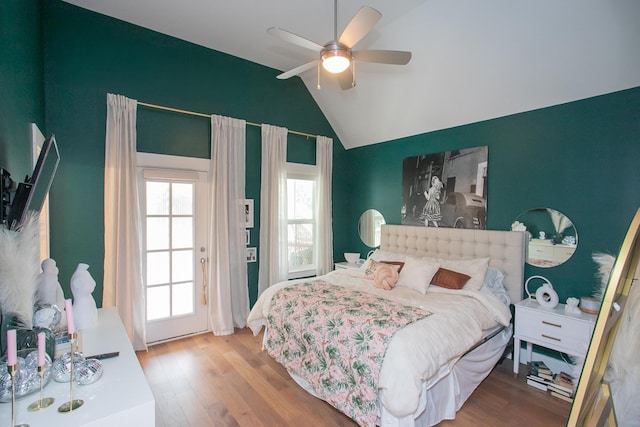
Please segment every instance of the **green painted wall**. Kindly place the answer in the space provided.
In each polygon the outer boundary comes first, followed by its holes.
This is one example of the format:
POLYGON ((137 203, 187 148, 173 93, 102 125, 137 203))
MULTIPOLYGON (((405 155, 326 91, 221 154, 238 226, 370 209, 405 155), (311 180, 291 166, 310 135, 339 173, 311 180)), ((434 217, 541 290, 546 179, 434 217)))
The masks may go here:
POLYGON ((44 90, 42 72, 43 61, 42 56, 41 5, 39 1, 5 0, 0 3, 0 166, 10 172, 14 181, 20 182, 32 172, 31 153, 30 123, 36 123, 43 131, 44 121, 44 90))
MULTIPOLYGON (((242 118, 254 123, 267 123, 313 134, 320 134, 334 138, 334 150, 339 156, 343 149, 325 118, 300 80, 279 81, 274 77, 280 72, 265 67, 116 20, 58 1, 46 1, 44 8, 46 111, 47 131, 55 133, 61 156, 61 163, 51 192, 52 214, 52 257, 56 259, 60 268, 60 282, 68 292, 68 280, 78 262, 86 262, 98 284, 93 296, 101 304, 103 267, 103 177, 106 106, 106 93, 116 93, 141 101, 199 112, 242 118)), ((139 151, 210 158, 210 125, 207 119, 139 107, 137 126, 139 151)), ((256 219, 258 223, 260 183, 260 128, 247 127, 247 176, 246 197, 254 199, 256 219)), ((289 135, 289 160, 315 163, 315 140, 289 135)), ((252 302, 256 299, 258 264, 248 264, 250 297, 252 302)), ((257 247, 259 230, 256 226, 251 233, 251 245, 257 247)))
MULTIPOLYGON (((12 101, 0 104, 0 164, 19 177, 30 172, 28 123, 36 121, 45 132, 56 134, 63 158, 51 192, 52 224, 52 255, 60 265, 60 281, 67 292, 70 275, 78 262, 87 262, 98 283, 95 296, 100 303, 103 248, 103 178, 106 93, 111 92, 153 103, 264 122, 335 138, 333 207, 334 251, 338 260, 344 251, 368 252, 357 236, 357 218, 366 208, 378 208, 390 223, 400 223, 401 166, 403 158, 420 154, 481 145, 489 146, 488 229, 506 229, 519 214, 530 208, 548 206, 567 214, 575 223, 581 243, 572 260, 554 269, 526 268, 526 275, 541 274, 552 280, 562 298, 590 293, 595 269, 590 257, 594 251, 617 252, 631 217, 640 204, 639 169, 634 163, 640 156, 640 88, 469 125, 404 138, 344 152, 317 105, 299 80, 276 81, 277 71, 130 25, 55 0, 42 3, 11 0, 0 3, 0 99, 12 101)), ((141 151, 209 157, 209 125, 207 120, 139 108, 138 143, 141 151)), ((247 198, 253 198, 259 211, 260 129, 247 128, 247 198)), ((290 136, 289 160, 314 163, 314 143, 301 137, 290 136)), ((250 296, 255 301, 258 264, 249 264, 250 296)), ((258 228, 252 229, 252 246, 257 245, 258 228)))
POLYGON ((357 229, 358 216, 366 209, 375 208, 381 211, 388 223, 400 224, 402 160, 406 157, 461 148, 487 145, 489 152, 487 228, 506 230, 517 216, 530 208, 551 207, 567 215, 574 223, 579 236, 579 246, 573 257, 563 265, 548 269, 526 266, 525 276, 540 275, 547 277, 558 291, 561 301, 570 296, 590 295, 594 284, 595 265, 591 260, 592 253, 597 251, 617 254, 625 232, 635 212, 640 206, 640 168, 637 163, 640 158, 640 87, 628 90, 552 107, 454 128, 409 137, 347 151, 347 161, 354 166, 348 179, 352 203, 346 222, 352 250, 360 250, 364 255, 369 250, 358 240, 357 229))

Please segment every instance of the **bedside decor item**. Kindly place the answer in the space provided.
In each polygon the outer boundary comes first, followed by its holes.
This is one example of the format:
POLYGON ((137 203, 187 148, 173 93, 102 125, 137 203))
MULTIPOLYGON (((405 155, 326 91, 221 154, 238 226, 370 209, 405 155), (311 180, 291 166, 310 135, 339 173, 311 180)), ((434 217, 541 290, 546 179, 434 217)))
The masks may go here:
POLYGON ((529 282, 534 279, 539 279, 543 281, 542 285, 535 293, 535 299, 540 306, 547 308, 553 308, 557 306, 559 302, 559 298, 552 285, 544 276, 531 276, 525 283, 525 290, 529 297, 529 299, 533 299, 534 295, 529 289, 529 282))
POLYGON ((89 265, 80 262, 70 280, 70 285, 74 298, 73 309, 76 328, 81 330, 93 327, 97 324, 98 318, 98 314, 96 304, 92 295, 93 290, 95 289, 96 283, 88 271, 89 265))
POLYGON ((358 261, 360 257, 360 253, 344 253, 345 260, 349 263, 354 264, 356 264, 358 261))
POLYGON ((593 297, 581 297, 580 302, 580 311, 591 314, 598 314, 599 309, 601 304, 600 301, 593 297))
POLYGON ((569 297, 566 301, 565 312, 569 313, 576 314, 580 313, 580 308, 578 307, 579 301, 578 299, 573 297, 569 297))

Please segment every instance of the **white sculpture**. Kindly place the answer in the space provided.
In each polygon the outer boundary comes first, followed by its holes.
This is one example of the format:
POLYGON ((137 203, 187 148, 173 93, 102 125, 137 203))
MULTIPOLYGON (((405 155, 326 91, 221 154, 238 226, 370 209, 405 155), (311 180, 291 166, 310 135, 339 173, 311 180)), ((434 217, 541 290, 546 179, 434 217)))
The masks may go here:
POLYGON ((80 330, 89 328, 96 325, 98 320, 98 313, 95 301, 93 298, 92 293, 96 286, 96 282, 88 271, 89 265, 80 262, 71 278, 70 284, 73 295, 73 312, 76 328, 80 330))
POLYGON ((64 294, 60 284, 58 281, 58 270, 55 259, 47 258, 41 262, 42 272, 37 276, 36 287, 36 303, 43 304, 55 305, 59 308, 64 307, 64 294))

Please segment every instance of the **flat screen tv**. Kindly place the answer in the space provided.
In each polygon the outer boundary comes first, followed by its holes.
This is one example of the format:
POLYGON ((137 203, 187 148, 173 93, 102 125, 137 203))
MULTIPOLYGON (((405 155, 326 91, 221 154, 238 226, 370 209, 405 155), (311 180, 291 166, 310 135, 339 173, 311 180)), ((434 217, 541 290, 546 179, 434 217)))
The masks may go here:
POLYGON ((59 153, 55 139, 53 135, 44 141, 32 175, 26 177, 25 182, 19 184, 11 203, 7 217, 6 227, 13 230, 19 230, 23 225, 29 211, 34 211, 39 213, 42 208, 44 201, 52 183, 57 169, 60 158, 59 153))

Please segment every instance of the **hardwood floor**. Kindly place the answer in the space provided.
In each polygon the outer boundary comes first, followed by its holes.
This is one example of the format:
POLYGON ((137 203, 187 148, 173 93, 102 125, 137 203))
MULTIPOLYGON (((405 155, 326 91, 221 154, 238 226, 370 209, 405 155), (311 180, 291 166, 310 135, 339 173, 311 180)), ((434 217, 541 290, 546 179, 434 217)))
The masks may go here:
MULTIPOLYGON (((354 422, 324 402, 309 395, 292 380, 284 369, 261 349, 262 334, 254 337, 249 329, 243 329, 230 336, 218 337, 208 333, 153 346, 146 352, 136 353, 156 399, 156 427, 193 426, 358 426, 354 422)), ((439 426, 543 426, 548 427, 565 425, 570 407, 568 403, 526 385, 523 368, 518 379, 512 374, 510 360, 506 360, 489 375, 459 411, 455 420, 442 422, 439 426)))

